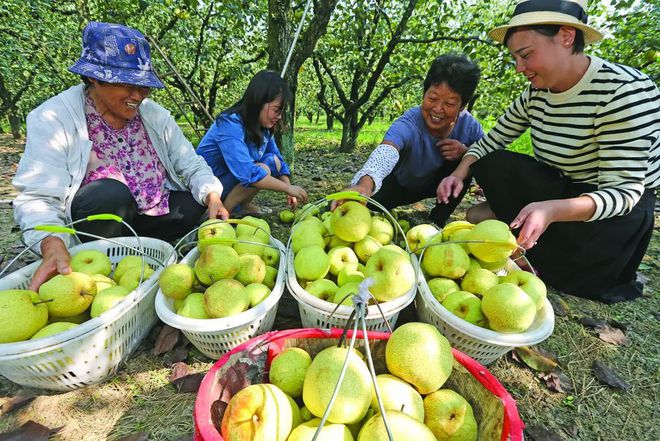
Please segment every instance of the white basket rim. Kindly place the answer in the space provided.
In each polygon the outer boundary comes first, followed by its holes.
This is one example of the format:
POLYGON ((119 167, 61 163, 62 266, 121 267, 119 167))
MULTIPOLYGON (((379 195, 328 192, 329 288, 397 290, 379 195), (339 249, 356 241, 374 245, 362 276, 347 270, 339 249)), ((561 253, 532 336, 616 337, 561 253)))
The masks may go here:
MULTIPOLYGON (((9 359, 15 356, 24 356, 28 353, 39 353, 49 350, 53 347, 87 335, 120 319, 129 309, 133 307, 145 297, 150 289, 156 282, 159 274, 163 268, 159 268, 152 274, 151 279, 143 283, 129 294, 120 302, 97 317, 88 320, 68 330, 43 338, 12 343, 0 344, 0 358, 9 359)), ((164 264, 176 258, 174 247, 162 240, 146 237, 140 237, 140 241, 143 247, 150 248, 160 248, 170 252, 169 257, 164 264)), ((39 260, 5 276, 2 280, 12 279, 22 277, 31 277, 42 261, 39 260)), ((71 247, 69 251, 74 253, 81 250, 96 249, 105 241, 100 240, 88 242, 71 247)), ((111 240, 133 247, 137 246, 137 238, 130 236, 113 238, 111 240)), ((117 245, 108 243, 104 246, 117 245)), ((143 256, 148 260, 150 256, 143 256)))
MULTIPOLYGON (((285 267, 284 245, 278 240, 271 236, 271 242, 280 252, 280 258, 276 282, 269 296, 257 305, 243 312, 229 317, 212 319, 197 319, 180 316, 171 309, 172 300, 167 298, 159 288, 156 295, 155 306, 157 314, 163 322, 173 327, 184 331, 202 333, 215 333, 243 326, 248 323, 253 321, 266 314, 277 304, 283 294, 285 267)), ((195 261, 199 256, 199 252, 196 246, 178 263, 189 264, 195 261)))
POLYGON ((554 329, 554 311, 551 304, 546 297, 544 305, 537 313, 533 323, 526 331, 518 333, 502 333, 492 330, 486 329, 470 323, 460 318, 449 311, 439 302, 435 298, 431 292, 423 275, 419 279, 419 290, 421 298, 426 307, 430 309, 444 321, 454 328, 468 336, 476 340, 494 345, 516 347, 536 344, 548 338, 552 333, 554 329))

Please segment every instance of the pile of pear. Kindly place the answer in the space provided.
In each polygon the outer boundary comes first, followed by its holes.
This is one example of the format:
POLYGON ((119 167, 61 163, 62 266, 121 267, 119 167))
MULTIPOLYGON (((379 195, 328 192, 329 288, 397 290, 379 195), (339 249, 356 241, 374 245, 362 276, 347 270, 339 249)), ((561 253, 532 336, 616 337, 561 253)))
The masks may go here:
POLYGON ((73 328, 90 319, 97 317, 120 304, 141 282, 148 279, 155 271, 146 261, 143 271, 143 260, 140 256, 132 255, 126 256, 120 260, 114 269, 110 259, 103 251, 93 249, 80 251, 72 256, 70 263, 72 272, 68 274, 59 274, 42 284, 37 292, 24 289, 15 289, 0 291, 0 343, 12 343, 51 336, 73 328))
POLYGON ((436 301, 451 313, 472 324, 502 333, 517 333, 526 331, 533 323, 538 313, 544 308, 547 292, 544 282, 534 274, 520 270, 507 272, 506 268, 511 255, 517 248, 516 239, 506 224, 497 220, 485 220, 476 225, 463 221, 450 222, 441 232, 430 225, 418 225, 407 233, 415 238, 410 240, 417 252, 425 248, 421 261, 421 267, 429 288, 436 301))
POLYGON ((356 294, 360 283, 366 278, 371 278, 374 282, 369 289, 374 298, 379 302, 391 301, 408 293, 415 285, 415 271, 408 252, 392 242, 394 235, 394 226, 382 215, 372 214, 366 206, 356 201, 348 201, 331 211, 319 212, 310 210, 294 225, 291 235, 290 252, 294 253, 294 271, 299 284, 310 294, 320 299, 331 303, 353 306, 352 294, 356 294))
POLYGON ((165 268, 159 278, 159 286, 162 294, 173 300, 174 311, 181 316, 194 319, 209 319, 230 317, 254 307, 263 301, 271 294, 276 282, 280 257, 280 251, 270 245, 270 226, 265 220, 248 216, 234 224, 217 220, 208 220, 201 225, 197 232, 199 257, 189 264, 181 263, 172 264, 165 268))
POLYGON ((346 369, 340 386, 317 440, 348 441, 376 441, 389 439, 384 424, 385 419, 395 441, 439 441, 452 440, 475 441, 478 436, 478 424, 469 400, 446 386, 453 372, 454 360, 449 342, 432 324, 412 322, 398 327, 386 342, 383 363, 376 363, 384 369, 376 376, 374 384, 361 347, 351 348, 334 345, 321 350, 313 356, 301 347, 288 347, 273 358, 269 371, 269 383, 248 385, 231 398, 222 418, 220 432, 225 440, 267 439, 277 441, 312 441, 330 402, 347 359, 346 369))

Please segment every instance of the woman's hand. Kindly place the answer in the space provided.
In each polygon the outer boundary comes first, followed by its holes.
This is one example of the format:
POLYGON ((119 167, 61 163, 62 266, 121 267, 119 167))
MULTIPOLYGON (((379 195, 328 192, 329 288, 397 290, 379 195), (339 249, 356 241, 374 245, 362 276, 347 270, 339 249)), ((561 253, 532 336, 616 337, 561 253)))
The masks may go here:
MULTIPOLYGON (((371 197, 375 188, 375 184, 372 177, 365 174, 359 181, 357 185, 351 186, 341 191, 344 192, 356 192, 361 195, 367 197, 371 197)), ((347 200, 343 199, 338 200, 333 200, 330 206, 330 210, 333 211, 339 206, 343 204, 347 200)), ((365 205, 366 205, 366 201, 360 201, 365 205)))
POLYGON ((555 215, 560 207, 556 204, 561 204, 561 201, 555 200, 549 200, 551 201, 534 202, 527 205, 522 209, 509 226, 513 229, 520 228, 517 240, 518 244, 525 249, 529 249, 535 246, 540 237, 551 223, 555 222, 555 215))
POLYGON ((295 185, 289 185, 286 191, 287 195, 287 203, 295 208, 298 203, 304 204, 308 201, 308 196, 306 192, 302 187, 295 185))
POLYGON ((63 241, 59 237, 49 236, 42 240, 41 245, 41 251, 43 259, 41 264, 34 274, 32 280, 27 288, 36 292, 42 284, 59 274, 67 274, 71 273, 70 262, 71 257, 63 241))
POLYGON ((461 159, 464 155, 468 149, 464 144, 457 140, 451 139, 444 139, 437 142, 436 145, 439 148, 444 159, 448 161, 457 161, 461 159))
POLYGON ((207 195, 206 202, 208 209, 208 215, 209 219, 220 219, 225 220, 229 219, 229 212, 224 206, 221 200, 220 195, 216 192, 211 192, 207 195))
POLYGON ((443 179, 438 186, 436 191, 437 201, 441 203, 448 203, 450 196, 455 198, 459 196, 464 186, 464 180, 452 174, 443 179))

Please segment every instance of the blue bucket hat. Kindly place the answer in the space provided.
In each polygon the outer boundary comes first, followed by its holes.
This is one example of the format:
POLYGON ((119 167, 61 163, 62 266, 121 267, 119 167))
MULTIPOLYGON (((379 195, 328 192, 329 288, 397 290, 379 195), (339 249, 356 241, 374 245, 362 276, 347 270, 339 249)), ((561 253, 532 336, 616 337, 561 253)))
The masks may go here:
POLYGON ((150 54, 150 47, 143 34, 136 30, 119 24, 96 22, 90 22, 83 31, 82 44, 82 54, 78 61, 68 69, 70 72, 110 83, 124 83, 143 87, 164 88, 163 84, 153 71, 150 54))

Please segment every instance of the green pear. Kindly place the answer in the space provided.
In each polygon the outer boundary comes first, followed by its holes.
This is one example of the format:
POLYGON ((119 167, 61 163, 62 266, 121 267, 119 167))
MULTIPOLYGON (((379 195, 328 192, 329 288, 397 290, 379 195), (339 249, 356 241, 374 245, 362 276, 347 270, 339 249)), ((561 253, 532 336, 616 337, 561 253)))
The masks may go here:
POLYGON ((232 246, 236 239, 236 232, 231 224, 225 222, 217 219, 209 219, 202 223, 197 232, 198 248, 201 253, 210 245, 217 244, 232 246))
POLYGON ((365 363, 355 352, 343 347, 332 346, 323 350, 316 355, 308 369, 303 383, 303 400, 305 405, 314 416, 322 417, 329 403, 339 379, 345 359, 349 359, 343 378, 333 405, 328 414, 327 420, 332 423, 351 424, 361 420, 369 409, 371 401, 372 387, 370 372, 365 363))
POLYGON ((456 292, 449 293, 442 302, 443 307, 455 315, 468 322, 481 327, 485 322, 485 318, 481 308, 481 301, 478 297, 471 293, 466 291, 454 291, 456 292))
POLYGON ((263 219, 257 218, 253 216, 244 216, 236 226, 236 232, 237 236, 245 236, 256 235, 269 242, 269 236, 271 232, 269 224, 263 219))
POLYGON ((142 267, 140 266, 133 267, 126 270, 121 277, 117 284, 126 288, 130 291, 134 290, 138 287, 140 283, 144 282, 150 278, 155 271, 148 265, 144 267, 144 271, 142 271, 142 267))
POLYGON ((408 220, 402 219, 398 219, 397 222, 401 228, 404 234, 408 234, 407 233, 411 228, 411 226, 408 220))
POLYGON ((271 383, 277 386, 283 391, 294 398, 298 398, 302 396, 305 377, 308 369, 312 362, 311 356, 303 349, 296 347, 292 347, 286 349, 278 354, 272 361, 269 372, 269 378, 271 383))
POLYGON ((108 277, 101 274, 93 274, 91 276, 95 283, 96 284, 97 292, 98 293, 105 289, 109 288, 116 285, 115 281, 108 277))
POLYGON ((50 324, 58 322, 66 322, 70 323, 79 324, 83 323, 91 318, 90 313, 90 309, 88 309, 83 312, 79 314, 73 316, 67 317, 49 317, 47 324, 50 324))
POLYGON ((359 261, 365 264, 369 259, 373 255, 380 249, 384 246, 376 239, 369 235, 366 235, 363 239, 359 241, 354 244, 354 249, 359 261))
POLYGON ((191 293, 183 300, 183 304, 175 310, 177 314, 184 317, 196 319, 206 319, 210 318, 206 311, 205 302, 205 297, 203 293, 191 293))
MULTIPOLYGON (((382 404, 385 410, 397 410, 407 414, 420 422, 424 423, 424 406, 422 396, 408 383, 393 375, 387 374, 381 374, 376 377, 377 384, 382 404)), ((372 398, 371 407, 375 413, 380 413, 380 408, 375 391, 372 398)))
POLYGON ((429 289, 438 302, 442 302, 446 298, 448 294, 460 290, 459 286, 454 280, 447 278, 441 277, 437 277, 432 279, 427 282, 429 289))
POLYGON ((340 246, 345 246, 349 247, 352 246, 352 243, 344 240, 340 238, 333 233, 332 233, 330 237, 330 242, 329 240, 328 247, 331 249, 340 246))
POLYGON ((249 307, 250 299, 247 291, 241 283, 233 279, 221 279, 208 287, 204 294, 207 314, 212 318, 221 318, 234 315, 244 311, 249 307))
POLYGON ((234 278, 245 286, 246 286, 252 283, 262 283, 266 274, 266 265, 260 256, 249 254, 239 255, 240 267, 239 271, 235 274, 234 278))
POLYGON ((330 268, 329 270, 331 274, 337 276, 340 271, 344 267, 349 264, 358 264, 358 258, 355 253, 351 248, 344 246, 339 246, 329 250, 327 254, 330 260, 330 268))
MULTIPOLYGON (((394 441, 437 441, 430 429, 425 425, 408 415, 402 412, 394 410, 386 410, 386 415, 388 426, 390 430, 394 441)), ((389 439, 381 413, 375 415, 365 423, 358 435, 357 441, 388 441, 389 439)))
POLYGON ((381 248, 367 262, 364 275, 368 278, 372 278, 374 282, 369 290, 379 302, 388 301, 401 296, 405 294, 415 286, 416 280, 414 267, 410 261, 399 253, 388 249, 381 248))
POLYGON ((264 247, 263 252, 262 258, 265 264, 273 267, 277 267, 279 263, 280 259, 280 253, 279 249, 271 247, 264 247))
POLYGON ((500 283, 512 283, 520 287, 525 293, 529 295, 536 305, 537 311, 542 309, 545 303, 545 300, 547 296, 547 290, 544 282, 538 277, 532 273, 520 270, 516 270, 501 278, 500 283))
POLYGON ((260 303, 268 297, 271 291, 267 286, 261 283, 251 283, 245 286, 248 293, 250 302, 249 307, 253 307, 260 303))
POLYGON ((304 406, 300 408, 301 419, 302 417, 303 422, 309 421, 313 419, 314 419, 314 417, 306 406, 304 406))
POLYGON ((231 247, 224 245, 210 245, 201 253, 195 264, 195 273, 200 282, 206 285, 210 285, 219 280, 233 278, 240 269, 240 262, 238 253, 231 247))
POLYGON ((295 226, 291 234, 291 246, 295 255, 303 248, 311 246, 316 246, 324 248, 326 244, 322 231, 314 223, 304 222, 295 226))
POLYGON ((468 246, 473 255, 484 262, 496 262, 508 258, 517 248, 517 244, 515 236, 511 232, 509 226, 504 222, 494 219, 488 219, 481 222, 474 227, 466 237, 467 240, 476 241, 485 241, 485 243, 469 243, 468 246))
POLYGON ((368 209, 362 203, 355 201, 347 201, 335 209, 332 216, 333 231, 338 237, 349 242, 358 242, 368 235, 372 225, 371 215, 368 209))
POLYGON ((510 333, 523 332, 529 328, 533 322, 536 314, 536 305, 529 295, 516 285, 511 283, 502 283, 493 287, 484 293, 482 300, 482 309, 484 314, 488 320, 490 328, 496 331, 504 333, 510 333))
POLYGON ((278 275, 278 271, 276 268, 266 265, 265 271, 265 275, 263 280, 262 283, 272 290, 274 287, 276 283, 278 275))
POLYGON ((388 244, 383 246, 383 248, 391 250, 397 252, 408 259, 410 261, 411 259, 410 254, 404 249, 397 245, 393 244, 388 244))
MULTIPOLYGON (((292 423, 291 425, 292 429, 298 426, 304 422, 301 415, 300 408, 298 404, 292 397, 287 394, 288 401, 291 406, 292 414, 292 423)), ((288 441, 288 437, 287 440, 288 441)))
POLYGON ((66 275, 59 274, 42 284, 39 290, 39 298, 47 303, 48 312, 51 317, 68 317, 78 315, 87 309, 91 304, 96 293, 96 286, 92 278, 84 273, 72 272, 66 275))
POLYGON ((460 220, 458 221, 453 221, 446 224, 442 230, 442 241, 449 241, 456 240, 453 236, 456 232, 461 231, 468 231, 474 228, 474 224, 467 221, 460 220))
POLYGON ((468 270, 468 272, 477 269, 481 269, 482 267, 478 261, 475 258, 471 257, 470 257, 470 262, 468 270))
POLYGON ((460 245, 454 244, 433 245, 426 249, 422 258, 421 266, 425 273, 433 277, 444 277, 452 279, 457 279, 462 277, 466 272, 469 266, 469 258, 466 252, 460 245))
POLYGON ((427 241, 439 232, 435 226, 428 224, 422 224, 412 227, 406 234, 406 238, 411 251, 418 254, 425 245, 427 241))
POLYGON ((332 281, 328 279, 317 279, 305 286, 305 290, 310 294, 318 298, 323 300, 327 300, 334 297, 334 294, 338 291, 338 286, 332 281))
MULTIPOLYGON (((316 438, 316 441, 355 441, 349 429, 346 425, 326 422, 316 438)), ((315 418, 294 428, 286 441, 312 441, 321 422, 321 418, 315 418)))
POLYGON ((381 216, 373 216, 371 228, 368 234, 379 242, 383 245, 389 244, 392 240, 394 234, 394 230, 392 225, 388 220, 381 216))
MULTIPOLYGON (((129 255, 122 258, 117 265, 114 271, 113 276, 114 281, 118 283, 123 275, 125 271, 132 267, 141 267, 143 263, 143 259, 141 256, 133 255, 129 255)), ((144 262, 146 266, 147 260, 145 257, 144 262)))
POLYGON ((189 297, 187 296, 182 299, 173 299, 173 309, 174 311, 178 311, 184 303, 185 298, 189 297))
POLYGON ((286 209, 279 212, 279 218, 282 222, 287 223, 292 223, 295 218, 295 214, 290 210, 286 209))
POLYGON ((329 270, 330 266, 330 259, 321 246, 313 245, 301 249, 295 256, 294 261, 294 271, 298 278, 305 280, 315 280, 325 277, 329 270))
POLYGON ((81 272, 89 275, 100 274, 107 276, 112 272, 112 264, 108 256, 104 253, 98 250, 82 250, 71 256, 70 265, 73 272, 81 272))
POLYGON ((186 264, 171 264, 162 271, 158 281, 161 290, 165 296, 175 299, 180 299, 185 298, 188 294, 192 292, 193 285, 195 281, 195 273, 193 269, 186 264))
POLYGON ((432 325, 418 322, 409 322, 395 329, 387 341, 385 354, 387 369, 394 375, 414 386, 420 394, 424 395, 439 389, 448 379, 453 367, 454 359, 449 341, 432 325))
POLYGON ((29 339, 33 340, 48 337, 55 334, 71 329, 79 325, 68 322, 54 322, 42 328, 37 332, 29 339))
POLYGON ((358 283, 364 280, 365 276, 363 272, 358 269, 357 265, 347 265, 338 273, 337 278, 337 285, 341 287, 349 283, 358 283))
POLYGON ((11 343, 26 340, 32 336, 40 329, 46 325, 48 318, 48 310, 46 304, 40 303, 40 299, 36 292, 27 290, 12 289, 0 291, 0 343, 11 343))
POLYGON ((236 241, 233 246, 234 250, 240 255, 245 254, 251 254, 259 256, 263 256, 264 251, 269 248, 269 237, 262 234, 255 234, 251 235, 238 235, 236 241))
POLYGON ((461 289, 477 295, 482 296, 487 290, 500 283, 498 276, 492 272, 486 269, 474 269, 476 270, 466 272, 461 282, 461 289))
POLYGON ((477 423, 471 405, 461 395, 450 389, 440 389, 424 397, 425 423, 433 433, 438 440, 475 441, 478 439, 477 423))
POLYGON ((127 288, 121 285, 118 285, 104 290, 96 295, 91 305, 90 316, 93 318, 97 317, 114 306, 116 304, 125 298, 131 291, 127 288))
POLYGON ((355 282, 351 282, 345 284, 336 291, 332 298, 326 299, 332 303, 341 304, 341 305, 353 307, 353 295, 357 294, 359 287, 359 283, 355 282))
POLYGON ((505 268, 508 262, 508 257, 494 262, 485 262, 475 257, 473 260, 482 268, 490 271, 495 273, 505 268))

